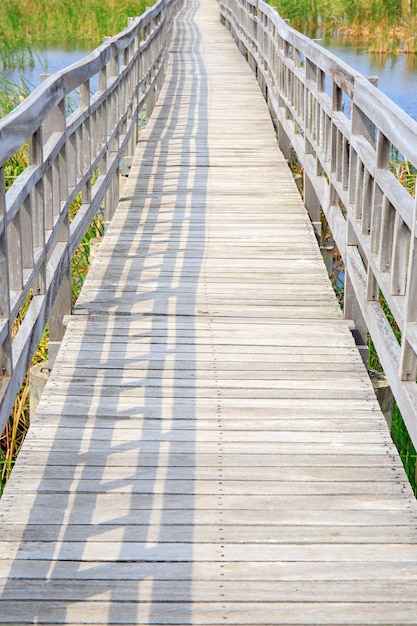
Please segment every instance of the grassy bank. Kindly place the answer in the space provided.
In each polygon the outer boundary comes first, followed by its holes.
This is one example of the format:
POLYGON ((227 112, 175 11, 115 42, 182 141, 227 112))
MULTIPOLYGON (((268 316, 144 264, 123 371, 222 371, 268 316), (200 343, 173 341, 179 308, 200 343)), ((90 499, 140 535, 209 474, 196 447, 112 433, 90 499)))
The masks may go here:
POLYGON ((127 25, 127 18, 139 15, 150 5, 155 3, 149 0, 38 0, 33 3, 28 0, 9 0, 2 8, 0 15, 0 63, 5 67, 18 67, 30 61, 32 46, 76 44, 93 48, 100 44, 104 36, 112 36, 124 29, 127 25))
POLYGON ((310 33, 318 28, 329 33, 341 33, 347 35, 351 41, 355 40, 367 45, 369 51, 384 53, 417 53, 417 4, 407 0, 348 0, 269 0, 271 5, 276 6, 282 17, 290 19, 292 26, 304 32, 310 33))

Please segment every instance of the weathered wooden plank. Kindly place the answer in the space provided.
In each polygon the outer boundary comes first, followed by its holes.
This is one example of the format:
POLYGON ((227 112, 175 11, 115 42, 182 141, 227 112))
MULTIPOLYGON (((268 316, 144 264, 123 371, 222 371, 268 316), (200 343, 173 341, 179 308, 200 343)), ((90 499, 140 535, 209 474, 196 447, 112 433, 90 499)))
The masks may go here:
MULTIPOLYGON (((362 451, 359 447, 352 455, 335 446, 333 452, 312 454, 310 447, 307 452, 305 445, 302 452, 295 457, 293 452, 285 454, 265 454, 245 452, 245 455, 229 453, 225 455, 217 450, 215 453, 199 453, 199 466, 209 466, 221 462, 222 467, 240 467, 242 463, 248 468, 259 467, 289 467, 293 464, 304 467, 319 466, 329 468, 336 466, 345 467, 383 467, 390 472, 401 468, 401 462, 392 450, 379 454, 370 454, 368 447, 362 451)), ((88 451, 89 465, 93 467, 109 468, 120 467, 135 468, 137 473, 139 467, 166 467, 155 454, 146 450, 141 452, 138 461, 138 450, 127 450, 123 446, 122 449, 98 451, 92 450, 88 451)), ((19 456, 18 463, 42 466, 48 462, 52 467, 61 466, 68 468, 80 467, 85 468, 85 455, 79 456, 65 450, 43 450, 31 449, 29 453, 24 447, 19 456)), ((170 467, 182 466, 187 467, 195 467, 195 452, 183 452, 171 451, 169 459, 170 467)))
POLYGON ((107 562, 136 561, 182 562, 186 560, 194 562, 255 562, 315 562, 340 562, 351 563, 372 561, 375 565, 395 559, 397 563, 415 562, 417 549, 415 544, 390 543, 382 544, 349 543, 345 544, 288 544, 256 543, 236 544, 232 542, 200 543, 196 541, 184 543, 159 542, 157 546, 150 541, 142 543, 125 539, 121 543, 120 538, 114 541, 76 542, 59 541, 49 544, 36 542, 25 542, 21 544, 17 553, 15 543, 1 542, 4 558, 8 559, 14 556, 17 560, 56 561, 71 561, 81 555, 86 562, 93 561, 107 562))
MULTIPOLYGON (((317 581, 313 584, 305 581, 291 582, 271 581, 240 581, 239 585, 227 580, 222 585, 223 592, 230 601, 251 601, 272 602, 295 600, 300 597, 307 601, 366 601, 370 596, 381 602, 390 602, 390 598, 395 598, 396 602, 409 601, 415 594, 416 582, 411 579, 406 586, 393 582, 391 587, 385 582, 367 581, 351 581, 347 582, 317 581)), ((114 586, 110 589, 107 581, 93 580, 87 581, 61 580, 48 582, 50 600, 76 600, 87 592, 89 596, 101 595, 102 600, 111 598, 112 592, 120 601, 134 601, 137 596, 137 583, 132 581, 114 581, 114 586)), ((186 585, 177 585, 170 581, 160 580, 151 588, 144 588, 142 595, 144 602, 153 596, 155 602, 160 602, 170 596, 173 601, 188 602, 190 592, 186 585)), ((219 592, 219 582, 207 580, 203 581, 196 580, 192 586, 192 596, 194 602, 211 601, 219 592)), ((37 599, 43 595, 44 583, 30 580, 25 580, 20 583, 16 582, 15 589, 26 590, 26 599, 37 599)), ((0 588, 3 592, 4 599, 18 599, 2 580, 0 582, 0 588)))
POLYGON ((253 443, 286 444, 298 443, 321 444, 333 443, 336 432, 338 436, 338 445, 357 443, 359 447, 363 444, 392 444, 387 433, 370 431, 337 432, 336 429, 326 432, 306 429, 300 430, 278 430, 268 429, 264 431, 254 430, 250 431, 242 430, 228 431, 222 424, 215 429, 196 428, 197 421, 193 429, 176 428, 175 423, 168 429, 168 425, 153 429, 148 427, 146 423, 141 423, 136 430, 133 423, 127 427, 119 426, 112 429, 77 427, 64 427, 59 424, 55 426, 40 426, 28 435, 27 442, 33 445, 46 445, 52 441, 56 444, 60 440, 79 442, 85 434, 92 443, 104 442, 116 446, 132 440, 132 432, 136 432, 140 436, 141 442, 154 441, 163 434, 165 439, 173 444, 177 442, 210 443, 217 442, 221 439, 225 444, 253 443))
MULTIPOLYGON (((220 480, 220 474, 223 481, 236 480, 253 482, 263 479, 267 482, 274 481, 314 482, 326 482, 329 475, 328 466, 314 466, 306 467, 295 465, 291 467, 283 465, 279 466, 270 466, 266 478, 263 466, 256 466, 248 467, 244 465, 226 466, 218 464, 218 459, 214 458, 211 465, 196 465, 191 473, 189 467, 181 465, 168 465, 170 480, 186 480, 197 481, 220 480)), ((71 475, 72 470, 70 465, 48 465, 44 468, 30 463, 29 460, 23 464, 17 464, 14 473, 14 484, 24 486, 30 491, 37 489, 39 482, 62 484, 68 489, 68 479, 71 475), (30 476, 26 470, 27 465, 31 466, 30 476)), ((388 472, 386 466, 356 466, 336 465, 332 470, 332 482, 371 482, 384 483, 395 482, 402 477, 401 466, 392 465, 392 471, 388 472)), ((102 466, 90 465, 82 468, 82 480, 101 481, 104 489, 108 483, 114 482, 115 486, 124 484, 119 480, 128 478, 132 482, 155 479, 157 466, 144 465, 139 461, 135 474, 130 475, 120 467, 115 466, 110 463, 102 466)))
MULTIPOLYGON (((383 424, 381 416, 372 420, 368 412, 357 415, 350 421, 348 411, 344 416, 337 419, 330 414, 327 419, 321 419, 315 414, 308 419, 305 414, 297 420, 291 420, 286 417, 278 418, 265 416, 264 412, 258 411, 259 418, 253 414, 248 415, 242 414, 242 418, 233 420, 229 418, 221 423, 222 433, 228 433, 231 437, 236 432, 252 433, 257 431, 268 432, 311 432, 330 433, 334 436, 341 431, 354 433, 355 438, 358 433, 368 433, 368 435, 359 435, 364 442, 366 436, 370 439, 376 433, 381 433, 381 428, 383 424)), ((154 435, 164 429, 169 417, 161 415, 160 419, 142 418, 123 420, 117 418, 102 420, 88 418, 56 417, 50 414, 42 420, 38 415, 35 438, 43 438, 52 432, 56 434, 58 430, 66 435, 68 429, 71 436, 74 429, 78 437, 82 430, 86 432, 90 429, 103 432, 97 436, 105 437, 110 430, 119 431, 125 429, 125 436, 131 435, 131 429, 145 430, 154 435)), ((212 419, 198 418, 198 431, 219 431, 218 416, 217 411, 212 414, 212 419)), ((170 424, 170 430, 182 430, 191 431, 196 430, 196 421, 178 416, 175 421, 170 424)))
MULTIPOLYGON (((353 568, 352 563, 340 562, 325 563, 327 562, 255 562, 245 562, 244 567, 238 562, 225 562, 223 568, 217 562, 201 562, 193 566, 194 580, 216 580, 222 583, 226 580, 230 580, 237 586, 243 581, 261 580, 266 581, 351 581, 391 581, 407 586, 408 582, 417 580, 417 565, 412 562, 399 562, 395 561, 379 562, 377 568, 373 562, 356 562, 353 568)), ((191 567, 189 562, 180 563, 160 562, 155 563, 139 562, 110 562, 90 561, 87 566, 81 561, 64 561, 54 567, 54 580, 99 580, 112 581, 123 580, 144 581, 148 579, 163 580, 173 580, 182 583, 191 579, 191 567)), ((13 563, 9 560, 0 560, 0 579, 8 575, 13 583, 17 579, 40 579, 45 583, 45 576, 49 568, 46 561, 27 560, 18 560, 13 563)))
POLYGON ((259 388, 254 384, 250 387, 241 383, 240 389, 221 385, 210 387, 203 385, 197 387, 190 382, 188 386, 173 385, 168 382, 153 386, 150 380, 146 387, 142 385, 130 388, 122 385, 114 387, 100 384, 94 390, 90 384, 64 383, 60 384, 50 383, 45 394, 46 399, 50 393, 53 397, 75 395, 102 398, 112 397, 123 398, 133 397, 137 402, 152 398, 158 399, 173 393, 173 389, 177 390, 177 397, 197 401, 201 398, 210 399, 217 398, 248 399, 252 400, 261 399, 287 399, 290 389, 294 399, 331 400, 334 395, 340 400, 347 401, 351 398, 355 399, 368 398, 371 402, 374 398, 372 390, 367 387, 358 390, 353 384, 350 388, 344 389, 336 388, 330 384, 322 383, 319 387, 312 384, 286 385, 287 381, 270 388, 266 386, 259 388))
MULTIPOLYGON (((98 494, 78 493, 71 507, 72 514, 81 516, 83 520, 115 519, 132 512, 159 510, 180 510, 185 517, 187 511, 197 519, 197 512, 206 508, 215 511, 232 509, 236 510, 247 509, 257 516, 261 510, 263 516, 266 511, 275 512, 275 508, 295 509, 300 513, 299 521, 305 518, 309 510, 319 510, 323 520, 328 510, 373 511, 395 511, 406 510, 411 511, 416 507, 410 488, 406 486, 402 494, 402 483, 396 495, 342 494, 321 495, 311 494, 308 498, 303 495, 254 495, 249 498, 243 495, 227 495, 220 492, 214 495, 200 495, 152 493, 140 494, 132 499, 129 493, 123 494, 110 491, 98 494)), ((69 494, 49 494, 19 493, 18 501, 13 504, 14 515, 30 510, 36 501, 36 506, 32 512, 31 519, 45 519, 45 513, 42 509, 47 509, 50 523, 55 519, 61 520, 68 503, 69 494)), ((4 506, 5 512, 12 505, 12 500, 6 498, 4 506)))
MULTIPOLYGON (((298 604, 287 602, 268 602, 237 604, 226 601, 208 603, 142 602, 139 608, 137 603, 112 603, 117 614, 117 623, 141 626, 181 625, 190 621, 192 615, 192 624, 219 626, 224 623, 225 615, 236 624, 263 626, 280 623, 293 624, 335 624, 346 625, 346 612, 349 616, 349 624, 368 625, 385 623, 400 619, 402 624, 415 624, 416 602, 383 602, 374 606, 368 603, 330 602, 303 602, 298 604)), ((108 618, 111 604, 105 601, 86 601, 69 606, 64 602, 40 602, 32 601, 20 603, 18 610, 13 611, 13 602, 5 602, 0 622, 10 623, 10 619, 18 619, 20 624, 31 623, 31 614, 39 615, 38 623, 54 625, 62 623, 62 616, 68 616, 72 624, 104 624, 108 618)))
MULTIPOLYGON (((60 397, 44 394, 48 404, 47 412, 52 410, 56 416, 64 415, 71 416, 90 416, 118 418, 124 420, 140 417, 168 418, 187 417, 191 418, 201 411, 217 414, 218 406, 213 406, 213 402, 207 398, 194 399, 193 403, 187 402, 186 398, 178 398, 174 404, 168 397, 161 398, 156 402, 138 403, 137 399, 132 396, 120 398, 114 397, 106 397, 106 402, 101 402, 99 397, 80 397, 75 391, 60 397), (64 402, 61 397, 67 398, 64 402)), ((251 417, 255 418, 264 411, 295 412, 295 419, 301 411, 309 410, 312 404, 311 397, 295 397, 291 398, 286 397, 280 398, 223 398, 221 403, 222 413, 227 415, 229 411, 242 414, 251 409, 258 408, 251 417)), ((369 411, 372 415, 379 410, 378 401, 363 397, 358 399, 354 398, 349 400, 349 407, 351 411, 369 411)), ((315 398, 314 403, 316 413, 329 413, 331 404, 328 398, 315 398)), ((335 406, 335 411, 339 414, 340 409, 346 407, 347 398, 338 398, 330 400, 335 406)))
MULTIPOLYGON (((260 480, 253 480, 225 479, 220 468, 212 480, 196 480, 192 475, 185 479, 177 478, 174 472, 169 472, 171 478, 162 481, 155 478, 147 479, 131 479, 127 482, 126 477, 122 475, 123 484, 121 484, 116 472, 114 472, 112 493, 148 494, 150 493, 171 495, 180 493, 190 495, 210 495, 218 493, 226 495, 243 495, 247 496, 260 495, 304 495, 308 497, 312 495, 350 495, 354 494, 367 495, 390 495, 397 494, 400 488, 409 493, 408 487, 400 479, 388 481, 360 481, 350 482, 347 474, 345 481, 337 481, 330 483, 326 481, 311 481, 307 479, 303 481, 279 480, 270 479, 259 484, 260 480)), ((15 480, 15 493, 25 492, 34 490, 38 493, 64 493, 73 490, 68 485, 68 480, 62 480, 39 478, 37 486, 30 482, 27 486, 25 481, 15 480)), ((77 484, 77 490, 83 493, 91 493, 100 494, 108 492, 109 484, 102 484, 101 479, 89 480, 81 477, 77 484)), ((235 475, 239 475, 238 467, 235 475)))
MULTIPOLYGON (((158 537, 159 543, 220 543, 227 542, 243 544, 281 544, 285 543, 308 544, 377 544, 392 543, 394 537, 396 544, 407 544, 414 541, 415 530, 407 523, 408 519, 401 520, 385 516, 380 524, 351 526, 340 518, 337 523, 322 525, 304 524, 300 523, 289 526, 283 523, 257 524, 230 523, 224 524, 166 524, 162 527, 144 523, 140 524, 111 522, 92 526, 88 524, 67 524, 65 531, 65 539, 67 543, 88 541, 89 543, 111 541, 118 543, 122 534, 136 542, 146 542, 149 537, 158 537)), ((0 550, 4 541, 6 547, 12 542, 52 542, 59 536, 60 526, 51 524, 47 525, 34 524, 30 525, 15 524, 4 526, 8 540, 0 540, 0 550)), ((254 587, 260 581, 253 580, 254 587)))

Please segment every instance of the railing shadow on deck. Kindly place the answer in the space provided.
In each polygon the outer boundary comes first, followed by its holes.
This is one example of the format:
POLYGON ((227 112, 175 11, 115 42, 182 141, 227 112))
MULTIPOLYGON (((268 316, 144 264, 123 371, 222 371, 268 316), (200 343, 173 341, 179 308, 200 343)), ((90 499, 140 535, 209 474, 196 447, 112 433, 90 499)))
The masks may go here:
POLYGON ((142 109, 152 110, 156 94, 163 81, 172 20, 181 0, 160 0, 139 18, 132 18, 127 29, 104 43, 84 59, 61 71, 49 76, 21 105, 0 121, 0 428, 4 428, 47 322, 49 322, 49 359, 52 366, 64 329, 61 319, 71 312, 71 287, 70 262, 85 233, 98 212, 105 211, 105 220, 110 221, 119 198, 119 166, 123 156, 133 154, 138 135, 138 119, 142 109), (6 192, 4 171, 9 158, 26 145, 28 146, 28 165, 6 192), (75 218, 70 222, 69 209, 76 198, 81 198, 81 205, 75 218), (70 114, 67 110, 67 98, 75 95, 78 102, 77 109, 70 114), (16 324, 22 311, 28 307, 22 324, 16 324))
MULTIPOLYGON (((88 343, 90 329, 99 317, 106 342, 98 359, 102 380, 93 392, 102 394, 97 407, 86 406, 77 414, 72 400, 80 393, 77 384, 71 385, 60 418, 55 417, 56 435, 50 446, 45 475, 45 492, 41 482, 21 540, 22 551, 13 564, 3 598, 11 596, 17 578, 27 579, 26 597, 31 601, 30 578, 44 579, 42 596, 58 600, 45 608, 33 599, 33 622, 45 620, 71 620, 73 603, 84 602, 84 612, 89 610, 88 601, 100 596, 112 599, 107 617, 96 611, 94 619, 100 622, 156 623, 172 609, 158 602, 163 597, 181 598, 190 608, 193 527, 193 460, 195 445, 193 433, 184 441, 178 435, 184 419, 183 386, 175 386, 175 378, 184 378, 183 362, 174 362, 172 390, 163 385, 164 365, 182 346, 170 347, 171 338, 177 336, 177 324, 187 319, 189 337, 187 370, 191 373, 186 392, 187 414, 192 413, 195 403, 194 372, 195 368, 193 316, 182 317, 185 296, 187 306, 194 306, 204 248, 197 250, 193 243, 193 236, 205 236, 201 211, 186 213, 186 208, 194 204, 204 208, 207 182, 207 167, 197 167, 193 184, 185 167, 173 181, 172 190, 153 194, 142 234, 130 247, 123 281, 141 283, 141 275, 150 268, 144 265, 151 240, 160 227, 154 220, 169 209, 166 222, 172 217, 183 226, 167 233, 162 263, 154 264, 160 275, 153 290, 135 297, 134 303, 150 304, 148 314, 142 318, 127 309, 115 286, 104 284, 107 300, 113 304, 111 314, 94 316, 94 298, 91 315, 80 314, 79 319, 86 321, 78 356, 80 375, 85 366, 84 341, 88 343), (130 443, 118 443, 114 436, 116 425, 138 425, 127 411, 115 409, 114 415, 107 409, 112 391, 106 392, 106 382, 122 394, 126 388, 124 377, 129 369, 136 374, 141 363, 147 363, 143 370, 143 378, 128 382, 141 399, 131 405, 133 416, 143 419, 142 429, 130 443), (111 361, 105 362, 113 348, 120 350, 117 325, 120 318, 133 339, 144 338, 144 348, 135 355, 118 353, 124 369, 118 376, 111 361), (41 539, 46 532, 51 553, 44 553, 39 560, 26 560, 25 553, 28 543, 41 539), (109 467, 124 463, 126 453, 132 460, 133 474, 118 480, 109 478, 109 467), (188 468, 188 495, 179 499, 173 482, 179 467, 188 468), (113 532, 116 539, 114 555, 100 554, 93 544, 113 532), (86 448, 80 449, 84 429, 89 427, 88 414, 105 415, 95 421, 86 448), (181 530, 182 554, 172 553, 172 525, 181 530), (119 510, 118 490, 130 492, 130 508, 119 510), (175 275, 176 285, 166 288, 165 281, 173 280, 179 254, 185 255, 181 273, 175 275), (49 493, 51 472, 59 479, 56 493, 49 493), (192 256, 195 273, 192 281, 187 270, 187 256, 192 256), (100 484, 100 494, 88 493, 90 480, 100 484), (71 428, 79 428, 79 436, 71 438, 71 428), (51 514, 54 518, 54 526, 44 524, 51 514), (173 561, 162 569, 157 563, 173 561), (179 236, 183 231, 181 247, 179 251, 179 236), (172 319, 173 330, 165 324, 172 319), (147 330, 141 330, 141 320, 147 330)), ((172 43, 176 71, 167 85, 171 97, 169 115, 165 121, 167 105, 155 109, 156 124, 147 143, 138 177, 138 195, 144 197, 143 184, 148 176, 148 164, 156 165, 156 178, 167 176, 168 168, 156 152, 158 145, 167 144, 182 131, 181 149, 182 161, 192 158, 191 139, 199 144, 199 155, 208 163, 207 128, 207 102, 197 95, 206 85, 206 71, 198 51, 200 36, 194 21, 195 3, 184 10, 177 24, 177 39, 172 43), (190 107, 185 129, 178 116, 179 105, 185 96, 190 107), (182 57, 191 47, 192 69, 182 57), (164 118, 163 124, 157 125, 158 114, 164 118)), ((48 409, 40 407, 37 424, 48 424, 48 409)), ((191 623, 190 609, 182 609, 181 623, 191 623)), ((141 209, 135 206, 126 216, 131 221, 133 212, 141 220, 141 209)), ((30 449, 23 452, 20 462, 30 463, 30 449)), ((111 257, 106 262, 120 267, 117 260, 111 257)), ((20 607, 17 603, 14 619, 18 619, 20 607)), ((77 327, 76 314, 72 323, 77 327)))
POLYGON ((229 30, 256 76, 277 130, 279 146, 289 161, 293 149, 304 171, 304 201, 319 240, 322 210, 342 258, 345 269, 344 314, 351 321, 358 344, 366 352, 368 333, 373 342, 412 441, 417 447, 417 202, 390 170, 390 158, 393 150, 417 168, 417 123, 376 88, 373 78, 367 79, 321 46, 290 27, 287 20, 281 18, 275 9, 262 0, 220 0, 221 20, 229 30), (393 332, 391 316, 402 336, 399 342, 393 332))
MULTIPOLYGON (((221 2, 221 17, 231 30, 255 72, 278 129, 280 146, 286 154, 293 145, 305 169, 305 197, 312 221, 317 224, 320 207, 325 212, 340 251, 345 255, 348 278, 345 312, 354 321, 359 334, 371 332, 410 433, 416 444, 417 294, 416 210, 414 201, 389 173, 388 164, 391 143, 417 167, 417 158, 413 146, 417 145, 417 125, 366 80, 319 46, 294 31, 265 3, 252 0, 225 0, 221 2), (378 303, 380 291, 385 296, 403 334, 401 347, 396 342, 378 303), (351 120, 343 112, 343 92, 349 96, 353 109, 351 120), (326 81, 331 81, 331 97, 326 90, 326 81)), ((22 253, 28 240, 20 237, 23 225, 32 224, 32 216, 25 198, 36 198, 42 190, 38 185, 41 180, 57 193, 52 164, 62 160, 62 107, 60 103, 59 114, 48 128, 48 160, 39 168, 41 129, 32 122, 33 132, 19 138, 23 141, 32 136, 34 163, 9 203, 6 199, 3 180, 0 175, 0 267, 6 267, 8 246, 6 238, 8 227, 18 245, 20 265, 2 286, 0 294, 1 320, 0 330, 1 362, 8 383, 17 359, 13 354, 10 332, 10 314, 34 285, 45 292, 45 269, 52 256, 52 245, 33 247, 33 260, 22 253), (35 269, 43 269, 35 280, 35 269)), ((149 541, 152 495, 134 493, 129 510, 119 517, 126 541, 121 553, 88 568, 94 568, 106 594, 115 594, 114 610, 118 609, 115 587, 107 588, 105 582, 110 569, 119 571, 120 580, 134 567, 138 567, 138 580, 148 578, 149 568, 146 559, 155 555, 161 548, 145 546, 140 539, 149 541), (142 504, 148 512, 147 524, 133 531, 128 522, 142 504), (132 559, 130 538, 141 545, 132 559)), ((53 512, 58 515, 54 540, 65 537, 77 527, 79 557, 83 556, 97 530, 90 508, 80 525, 85 494, 70 496, 71 485, 89 474, 85 468, 78 476, 74 463, 65 479, 67 491, 53 512), (69 522, 63 515, 70 504, 69 522)), ((97 422, 87 451, 77 449, 78 439, 72 451, 66 453, 66 426, 61 425, 51 446, 50 459, 52 465, 76 458, 80 466, 97 451, 100 465, 115 452, 122 453, 125 446, 114 444, 111 427, 101 445, 99 435, 103 434, 97 422)), ((78 583, 83 580, 83 571, 78 562, 64 559, 55 561, 51 571, 48 554, 40 562, 46 587, 70 578, 78 583)), ((69 198, 56 197, 59 206, 80 190, 91 201, 89 185, 98 161, 94 160, 79 176, 69 198)), ((143 403, 137 406, 138 413, 146 417, 161 405, 161 397, 151 394, 149 384, 143 403)), ((23 339, 14 346, 25 358, 39 330, 36 324, 34 336, 27 330, 32 319, 28 318, 23 339)), ((12 568, 12 576, 29 576, 36 561, 17 558, 12 568)), ((72 244, 62 243, 58 237, 56 250, 62 252, 64 261, 58 263, 57 285, 64 274, 72 244)), ((142 432, 135 443, 129 445, 136 456, 151 448, 142 432)), ((110 291, 116 310, 107 317, 110 335, 117 343, 114 328, 117 315, 117 294, 110 291)), ((46 321, 55 287, 48 298, 40 294, 41 321, 46 321)), ((155 311, 157 303, 162 316, 166 310, 168 300, 155 294, 147 296, 155 311)), ((168 343, 163 353, 153 348, 142 357, 157 362, 169 355, 168 343)), ((48 515, 48 507, 57 503, 56 496, 38 494, 36 498, 48 515)), ((163 264, 170 269, 177 253, 173 239, 163 264)), ((150 592, 152 617, 156 620, 158 613, 156 585, 150 592)), ((32 528, 40 522, 30 515, 23 540, 33 539, 32 528)), ((102 175, 117 172, 117 157, 110 156, 102 175)), ((52 231, 58 236, 66 218, 57 211, 52 231)), ((100 93, 93 105, 87 98, 87 77, 83 89, 86 110, 102 102, 100 93)), ((72 602, 69 598, 55 609, 67 618, 72 602)), ((170 441, 169 472, 174 469, 176 443, 170 441)), ((111 98, 115 66, 106 77, 106 87, 111 98)), ((127 617, 135 619, 136 607, 126 602, 123 607, 127 617)), ((194 510, 189 506, 177 509, 192 522, 194 510)), ((173 408, 181 416, 181 400, 180 396, 172 398, 173 408)), ((103 487, 110 500, 116 483, 110 481, 103 487)), ((60 102, 67 87, 62 79, 55 102, 60 102)), ((183 563, 185 584, 189 585, 189 562, 183 563)), ((136 250, 144 254, 149 241, 137 242, 136 250)), ((169 517, 171 508, 161 508, 161 520, 169 517)), ((43 237, 35 230, 30 243, 43 237)), ((181 95, 181 85, 175 83, 176 98, 181 95)), ((0 139, 4 139, 5 127, 0 124, 0 139)), ((144 379, 153 379, 150 366, 144 379)), ((82 229, 77 223, 73 229, 79 235, 82 229)), ((147 157, 154 159, 151 143, 147 157)), ((160 68, 159 55, 152 68, 160 68)), ((152 482, 156 481, 157 467, 151 477, 152 482)), ((84 599, 92 597, 86 587, 84 599)), ((204 176, 204 170, 198 167, 198 176, 204 176)), ((106 409, 105 396, 99 408, 106 409)), ((102 198, 111 186, 103 187, 102 198)), ((200 221, 193 226, 200 232, 200 221)), ((184 597, 191 591, 185 586, 184 597)))

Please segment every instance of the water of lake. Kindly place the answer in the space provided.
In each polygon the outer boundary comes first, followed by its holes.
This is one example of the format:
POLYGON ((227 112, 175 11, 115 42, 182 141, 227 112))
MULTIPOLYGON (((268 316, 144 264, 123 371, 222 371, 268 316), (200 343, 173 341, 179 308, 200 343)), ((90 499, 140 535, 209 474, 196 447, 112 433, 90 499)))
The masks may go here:
MULTIPOLYGON (((350 66, 366 76, 377 76, 379 88, 389 97, 412 117, 417 119, 417 56, 401 54, 395 55, 379 55, 367 53, 365 48, 351 45, 338 39, 325 38, 322 43, 326 48, 341 58, 350 66)), ((27 69, 23 74, 33 89, 40 84, 40 73, 57 71, 77 61, 88 54, 90 50, 71 49, 49 49, 35 52, 35 67, 27 69)), ((8 78, 16 78, 18 72, 8 72, 3 74, 8 78)), ((0 71, 0 83, 2 74, 0 71)))
POLYGON ((35 89, 40 83, 40 75, 43 73, 52 73, 60 70, 74 63, 89 54, 90 50, 81 49, 77 48, 73 49, 55 49, 38 50, 33 50, 33 67, 28 67, 23 70, 0 70, 0 85, 3 78, 9 81, 18 82, 21 76, 28 85, 31 90, 35 89))
POLYGON ((412 117, 417 120, 417 56, 405 54, 384 55, 367 53, 365 48, 341 43, 333 39, 324 42, 324 46, 350 66, 365 76, 378 76, 378 88, 412 117))

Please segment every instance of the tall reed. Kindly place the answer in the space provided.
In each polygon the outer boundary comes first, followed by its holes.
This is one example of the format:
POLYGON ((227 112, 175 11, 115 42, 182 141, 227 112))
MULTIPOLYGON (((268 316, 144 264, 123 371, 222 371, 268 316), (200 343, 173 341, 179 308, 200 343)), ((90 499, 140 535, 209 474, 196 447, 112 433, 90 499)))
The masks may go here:
POLYGON ((347 34, 351 40, 355 39, 368 46, 370 51, 382 53, 417 53, 417 3, 406 0, 337 0, 268 0, 272 5, 276 6, 282 17, 290 19, 291 23, 295 28, 307 33, 318 28, 330 34, 335 31, 347 34))
POLYGON ((31 50, 34 45, 72 44, 82 42, 90 47, 95 47, 101 42, 103 37, 115 35, 126 27, 128 17, 140 15, 149 4, 153 4, 152 0, 38 0, 34 2, 27 0, 10 0, 3 5, 0 14, 0 61, 5 68, 16 64, 16 54, 31 50))

